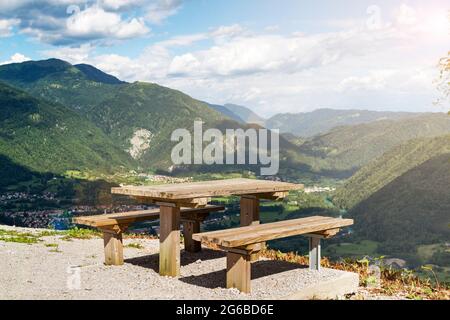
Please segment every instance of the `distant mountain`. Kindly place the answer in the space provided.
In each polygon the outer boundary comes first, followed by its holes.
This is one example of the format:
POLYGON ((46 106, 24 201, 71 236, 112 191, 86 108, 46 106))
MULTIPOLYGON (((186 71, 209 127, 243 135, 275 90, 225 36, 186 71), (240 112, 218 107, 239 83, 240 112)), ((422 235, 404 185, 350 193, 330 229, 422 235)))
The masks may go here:
POLYGON ((163 167, 168 168, 170 164, 170 146, 174 144, 170 139, 171 132, 178 128, 191 128, 195 119, 203 119, 206 127, 228 118, 211 108, 205 103, 194 99, 178 91, 163 87, 156 84, 139 82, 133 83, 125 83, 90 66, 82 65, 73 66, 66 62, 55 59, 50 59, 43 61, 34 61, 0 66, 0 80, 6 81, 11 85, 25 90, 35 97, 62 104, 74 110, 103 130, 118 147, 126 151, 144 167, 163 167))
POLYGON ((361 167, 379 157, 392 148, 415 138, 440 136, 450 132, 450 116, 443 113, 436 113, 434 114, 420 114, 401 119, 391 120, 381 120, 363 124, 338 127, 325 134, 316 136, 307 140, 299 146, 299 152, 304 155, 309 157, 309 163, 314 171, 320 172, 324 175, 331 174, 345 178, 349 176, 361 167))
POLYGON ((265 121, 265 126, 270 129, 280 129, 280 133, 290 133, 302 137, 312 137, 312 136, 325 133, 336 127, 346 125, 353 125, 383 120, 390 120, 408 118, 417 115, 417 113, 399 112, 385 112, 362 110, 347 110, 325 109, 318 109, 311 112, 299 113, 281 113, 273 116, 265 121))
POLYGON ((414 259, 417 249, 416 245, 442 243, 450 238, 450 134, 439 137, 413 140, 392 149, 376 160, 360 170, 341 187, 337 190, 334 201, 344 207, 350 208, 350 214, 355 220, 355 229, 360 237, 382 242, 382 252, 401 255, 414 259))
POLYGON ((37 99, 22 91, 18 90, 0 82, 0 156, 9 158, 11 162, 28 168, 32 171, 61 173, 70 169, 90 169, 102 172, 109 172, 120 167, 130 168, 134 165, 132 160, 124 151, 119 148, 99 129, 88 120, 64 106, 37 99))
MULTIPOLYGON (((213 105, 194 99, 179 91, 146 82, 125 83, 93 67, 85 65, 72 65, 56 58, 43 61, 34 61, 0 66, 0 80, 27 92, 37 99, 69 108, 98 129, 120 150, 127 153, 139 170, 155 169, 172 170, 170 155, 172 147, 177 143, 169 140, 174 129, 183 128, 191 130, 195 119, 204 121, 204 128, 247 128, 255 125, 250 122, 260 122, 262 118, 257 116, 247 108, 228 104, 224 106, 213 105)), ((362 166, 381 155, 392 147, 413 138, 433 136, 449 132, 448 118, 437 115, 402 114, 400 120, 381 120, 361 125, 337 128, 324 135, 306 139, 287 133, 280 135, 280 177, 287 179, 298 179, 304 182, 314 183, 323 178, 339 179, 347 178, 362 166)), ((224 170, 223 166, 204 166, 194 171, 224 170)), ((236 166, 227 166, 226 170, 236 170, 236 166)))
POLYGON ((225 104, 224 107, 234 114, 236 115, 246 123, 250 123, 257 124, 263 126, 264 126, 265 120, 265 119, 261 117, 247 107, 233 104, 225 104))
POLYGON ((90 80, 102 83, 109 84, 122 84, 126 82, 122 81, 115 77, 111 75, 107 74, 100 70, 90 65, 86 64, 78 64, 73 66, 82 72, 83 72, 86 77, 90 80))
POLYGON ((245 124, 246 122, 236 114, 224 106, 215 104, 209 104, 210 107, 224 115, 238 122, 238 123, 245 124))

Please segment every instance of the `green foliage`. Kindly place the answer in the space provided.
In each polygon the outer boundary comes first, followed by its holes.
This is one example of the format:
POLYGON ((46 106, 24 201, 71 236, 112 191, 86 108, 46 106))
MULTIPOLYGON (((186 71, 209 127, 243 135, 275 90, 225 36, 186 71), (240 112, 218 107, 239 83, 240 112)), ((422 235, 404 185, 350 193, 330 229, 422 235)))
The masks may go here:
MULTIPOLYGON (((380 243, 377 251, 405 259, 413 266, 432 261, 431 255, 425 255, 422 250, 417 250, 423 245, 441 243, 448 241, 449 233, 450 191, 449 187, 450 175, 450 135, 434 138, 414 140, 391 150, 382 157, 362 169, 350 179, 336 193, 335 201, 343 206, 352 208, 349 213, 355 220, 355 237, 362 239, 369 239, 380 243)), ((442 251, 433 257, 444 266, 448 266, 448 254, 442 251)))
POLYGON ((34 244, 40 241, 38 236, 32 233, 26 232, 21 232, 14 230, 6 230, 0 229, 0 241, 9 242, 21 243, 28 244, 34 244))
POLYGON ((143 247, 140 243, 130 243, 124 246, 128 248, 140 249, 144 249, 144 245, 143 247))
MULTIPOLYGON (((393 148, 380 157, 361 169, 336 191, 333 201, 342 207, 349 208, 353 207, 390 183, 410 170, 422 164, 430 159, 445 153, 450 153, 450 134, 433 138, 414 139, 393 148)), ((430 180, 427 185, 432 189, 426 191, 432 191, 437 189, 430 180)), ((448 164, 443 160, 442 165, 446 166, 448 164)), ((422 183, 417 181, 418 186, 422 183)), ((414 198, 408 197, 412 200, 414 198)))
MULTIPOLYGON (((412 139, 421 138, 435 137, 450 133, 450 118, 443 114, 415 114, 404 119, 390 120, 381 120, 363 124, 333 128, 330 132, 312 138, 304 142, 299 148, 300 152, 310 157, 306 163, 310 163, 312 170, 324 176, 330 175, 342 178, 347 178, 360 168, 380 157, 384 154, 412 139)), ((390 168, 391 172, 400 170, 396 167, 390 168)))
POLYGON ((82 228, 75 227, 64 232, 63 240, 69 241, 73 239, 90 239, 101 236, 100 232, 95 230, 82 228))
MULTIPOLYGON (((0 83, 0 153, 2 157, 1 162, 6 162, 5 156, 13 163, 10 167, 17 165, 26 167, 33 171, 41 173, 49 172, 60 173, 73 168, 79 169, 88 168, 107 172, 122 166, 130 166, 132 162, 126 153, 120 149, 100 130, 91 123, 73 111, 63 106, 46 102, 32 97, 24 92, 0 83)), ((31 173, 24 173, 22 178, 29 178, 31 173)), ((1 174, 10 175, 9 171, 1 174)))

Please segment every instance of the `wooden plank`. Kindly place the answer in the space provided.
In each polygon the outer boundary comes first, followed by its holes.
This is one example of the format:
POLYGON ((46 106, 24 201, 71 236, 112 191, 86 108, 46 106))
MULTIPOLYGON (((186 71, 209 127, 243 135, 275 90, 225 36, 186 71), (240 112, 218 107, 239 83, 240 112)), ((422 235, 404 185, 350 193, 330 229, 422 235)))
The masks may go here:
MULTIPOLYGON (((132 224, 130 223, 159 219, 160 213, 160 208, 155 209, 117 213, 88 216, 82 216, 73 218, 73 223, 97 227, 101 227, 119 224, 132 224)), ((182 220, 199 220, 210 212, 225 210, 223 206, 209 205, 203 208, 180 208, 181 216, 182 220)))
POLYGON ((274 201, 283 199, 288 196, 288 192, 286 191, 281 191, 277 192, 261 193, 253 194, 249 194, 245 196, 253 196, 259 199, 270 200, 274 201))
POLYGON ((337 219, 333 221, 315 222, 308 224, 293 225, 288 227, 268 229, 254 232, 251 234, 241 234, 234 236, 230 236, 220 239, 220 245, 227 247, 232 247, 241 246, 254 243, 258 243, 275 239, 308 233, 313 233, 318 231, 351 225, 353 224, 353 220, 349 219, 337 219))
MULTIPOLYGON (((251 196, 250 197, 246 196, 242 196, 240 200, 240 225, 243 227, 253 225, 259 225, 260 223, 259 202, 259 198, 251 196)), ((253 262, 259 260, 259 253, 255 252, 250 255, 250 260, 253 262)), ((262 243, 260 247, 266 245, 262 243)))
POLYGON ((167 206, 187 207, 192 208, 201 208, 207 206, 211 199, 210 197, 197 198, 181 199, 172 199, 156 198, 152 198, 140 196, 133 196, 136 200, 143 204, 151 205, 152 204, 160 206, 162 205, 167 206))
POLYGON ((168 200, 201 198, 208 197, 233 195, 256 194, 265 193, 284 192, 297 189, 303 189, 304 185, 283 182, 251 179, 228 179, 226 180, 221 180, 194 182, 189 183, 171 184, 147 186, 125 186, 112 188, 112 193, 132 196, 143 197, 154 199, 164 199, 168 200))
POLYGON ((123 247, 122 232, 114 232, 103 230, 104 245, 105 261, 105 265, 123 265, 124 261, 123 256, 123 247))
POLYGON ((197 241, 192 238, 193 233, 199 233, 200 231, 200 222, 196 221, 186 221, 184 222, 183 223, 183 229, 184 243, 185 251, 190 252, 192 253, 201 251, 201 242, 197 241))
POLYGON ((160 206, 161 213, 160 226, 160 242, 159 265, 159 275, 166 276, 176 277, 180 275, 180 214, 180 208, 176 207, 172 207, 160 206))
POLYGON ((339 228, 334 228, 336 229, 331 229, 317 232, 309 234, 304 234, 305 237, 316 237, 326 239, 330 238, 336 235, 340 230, 339 228))
POLYGON ((251 266, 250 255, 236 253, 234 252, 227 252, 227 261, 226 284, 226 288, 236 288, 242 292, 246 293, 250 293, 251 289, 251 266))
POLYGON ((258 198, 248 197, 243 196, 240 200, 240 224, 242 227, 252 225, 256 225, 260 223, 259 208, 259 200, 258 198))
MULTIPOLYGON (((241 232, 243 233, 248 232, 250 233, 256 230, 270 229, 299 224, 294 220, 298 219, 291 220, 285 220, 277 222, 261 224, 257 226, 253 227, 253 226, 237 228, 232 228, 228 229, 205 232, 198 234, 194 234, 193 237, 200 241, 200 239, 203 241, 209 241, 208 239, 211 237, 223 237, 241 232)), ((335 218, 320 216, 310 216, 312 217, 300 218, 303 219, 300 223, 306 223, 314 221, 324 221, 329 220, 335 218)))
POLYGON ((323 219, 312 220, 307 221, 303 218, 277 222, 253 226, 243 227, 234 229, 234 233, 231 231, 224 235, 219 232, 215 235, 213 231, 206 235, 202 234, 194 234, 193 237, 195 240, 208 241, 224 247, 235 247, 244 246, 249 244, 258 243, 275 239, 297 235, 318 232, 330 229, 334 229, 346 226, 353 225, 353 219, 349 219, 329 218, 323 219))

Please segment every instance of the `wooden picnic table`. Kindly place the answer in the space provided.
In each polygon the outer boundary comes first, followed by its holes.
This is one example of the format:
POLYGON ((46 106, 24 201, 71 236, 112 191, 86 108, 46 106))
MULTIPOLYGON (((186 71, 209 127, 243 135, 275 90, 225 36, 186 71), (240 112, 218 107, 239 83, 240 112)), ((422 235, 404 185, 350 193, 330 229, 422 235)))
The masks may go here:
POLYGON ((240 220, 241 226, 247 226, 259 223, 259 199, 280 200, 287 196, 289 190, 303 189, 303 185, 283 182, 265 180, 245 179, 234 179, 194 182, 190 183, 171 184, 147 186, 125 186, 112 188, 112 193, 131 196, 145 203, 150 203, 160 206, 160 240, 159 267, 160 275, 173 276, 179 276, 180 272, 180 207, 186 207, 198 208, 206 206, 212 197, 229 196, 233 195, 240 196, 240 220))

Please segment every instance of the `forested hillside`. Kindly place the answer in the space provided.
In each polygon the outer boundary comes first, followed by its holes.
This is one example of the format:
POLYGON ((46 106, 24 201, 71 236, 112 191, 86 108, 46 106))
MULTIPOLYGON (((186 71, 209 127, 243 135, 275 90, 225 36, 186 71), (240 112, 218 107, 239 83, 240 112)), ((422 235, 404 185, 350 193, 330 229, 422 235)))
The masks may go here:
POLYGON ((69 169, 90 169, 107 172, 120 167, 127 168, 133 167, 133 160, 122 150, 115 145, 100 129, 72 110, 61 105, 37 99, 24 92, 0 83, 0 154, 15 163, 35 171, 61 173, 69 169))
POLYGON ((434 137, 450 133, 450 117, 443 113, 438 113, 434 114, 425 114, 412 116, 406 119, 392 120, 384 120, 358 125, 338 127, 325 134, 314 137, 305 141, 299 148, 300 153, 310 157, 311 165, 315 171, 328 171, 337 173, 342 172, 341 177, 346 178, 363 166, 374 160, 393 148, 412 139, 427 137, 434 137))
POLYGON ((379 242, 378 252, 406 258, 413 263, 432 263, 443 266, 449 264, 449 254, 444 252, 444 244, 450 237, 450 135, 440 137, 414 140, 394 148, 377 160, 360 170, 337 191, 334 201, 344 207, 349 208, 349 215, 355 219, 355 235, 357 239, 368 239, 379 242), (420 252, 427 249, 426 255, 420 252))

